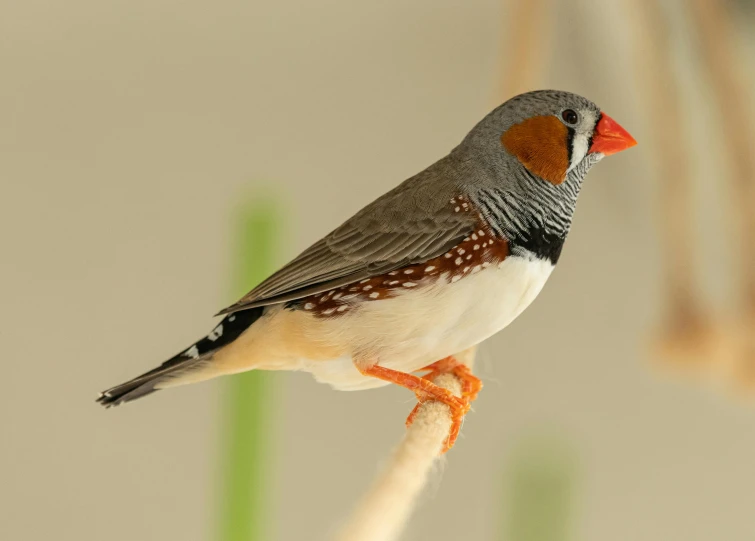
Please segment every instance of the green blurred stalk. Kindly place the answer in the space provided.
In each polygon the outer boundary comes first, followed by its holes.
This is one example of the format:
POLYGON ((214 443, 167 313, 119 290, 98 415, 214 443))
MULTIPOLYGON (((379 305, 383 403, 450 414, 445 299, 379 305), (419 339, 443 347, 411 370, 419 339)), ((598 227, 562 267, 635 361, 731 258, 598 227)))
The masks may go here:
MULTIPOLYGON (((261 541, 269 538, 268 528, 271 457, 271 447, 275 394, 273 373, 261 371, 251 371, 229 377, 224 383, 225 414, 225 428, 221 468, 223 477, 218 541, 261 541)), ((238 298, 273 272, 277 254, 276 247, 279 234, 279 214, 275 206, 264 201, 246 205, 236 217, 236 240, 233 288, 238 298)))
POLYGON ((553 441, 538 441, 522 446, 516 454, 506 476, 504 501, 509 504, 504 513, 499 538, 503 541, 567 541, 572 538, 573 514, 576 473, 576 467, 573 455, 567 447, 553 441))

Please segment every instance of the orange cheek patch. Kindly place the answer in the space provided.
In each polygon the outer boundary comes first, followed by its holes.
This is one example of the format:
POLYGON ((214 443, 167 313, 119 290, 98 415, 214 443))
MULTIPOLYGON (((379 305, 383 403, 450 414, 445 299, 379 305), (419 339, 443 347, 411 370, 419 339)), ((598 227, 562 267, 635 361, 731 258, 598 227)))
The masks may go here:
POLYGON ((568 139, 568 128, 554 116, 538 116, 526 120, 509 128, 501 137, 501 142, 505 149, 518 158, 521 163, 532 173, 556 185, 562 183, 565 179, 569 163, 567 143, 568 139))

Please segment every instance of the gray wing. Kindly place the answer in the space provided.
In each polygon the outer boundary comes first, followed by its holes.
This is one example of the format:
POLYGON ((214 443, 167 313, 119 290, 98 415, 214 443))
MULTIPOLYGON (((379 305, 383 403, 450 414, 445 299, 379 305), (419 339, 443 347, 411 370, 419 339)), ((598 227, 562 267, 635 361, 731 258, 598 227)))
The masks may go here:
POLYGON ((448 182, 445 189, 433 183, 431 178, 417 178, 432 172, 428 170, 409 180, 366 207, 323 239, 313 245, 234 304, 219 313, 224 314, 254 307, 284 302, 301 298, 409 265, 423 262, 438 256, 460 242, 473 231, 477 220, 475 213, 456 211, 450 201, 457 193, 448 182))

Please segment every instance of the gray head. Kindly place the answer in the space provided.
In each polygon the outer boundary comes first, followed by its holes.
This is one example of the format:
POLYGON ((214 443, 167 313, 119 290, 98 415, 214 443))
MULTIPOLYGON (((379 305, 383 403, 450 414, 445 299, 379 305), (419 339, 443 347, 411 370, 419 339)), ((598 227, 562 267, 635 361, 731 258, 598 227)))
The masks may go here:
POLYGON ((588 157, 592 165, 605 156, 633 146, 636 142, 595 104, 586 98, 569 92, 550 90, 540 90, 519 95, 509 100, 486 116, 468 135, 459 147, 465 154, 470 153, 484 156, 495 164, 518 164, 543 180, 556 185, 565 181, 568 174, 588 157))
POLYGON ((563 238, 568 231, 582 180, 590 168, 604 157, 635 145, 635 140, 593 102, 573 93, 551 90, 539 90, 516 96, 494 110, 477 124, 452 154, 468 170, 474 170, 473 180, 467 185, 468 191, 502 234, 509 238, 526 236, 533 227, 543 233, 563 238))

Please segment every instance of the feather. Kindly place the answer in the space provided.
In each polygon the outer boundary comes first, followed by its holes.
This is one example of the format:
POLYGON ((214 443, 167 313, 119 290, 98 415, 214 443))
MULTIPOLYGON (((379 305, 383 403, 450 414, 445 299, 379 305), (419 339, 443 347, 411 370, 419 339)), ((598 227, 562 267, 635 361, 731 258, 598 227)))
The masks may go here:
POLYGON ((411 178, 366 207, 323 239, 313 245, 234 304, 223 310, 219 314, 231 313, 250 308, 295 300, 372 276, 376 276, 407 265, 424 262, 437 256, 456 244, 473 231, 479 219, 476 213, 456 211, 454 205, 448 202, 459 194, 454 179, 450 177, 454 169, 447 157, 416 176, 411 178))

